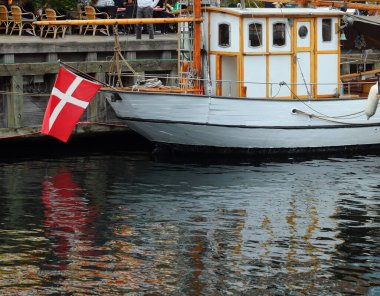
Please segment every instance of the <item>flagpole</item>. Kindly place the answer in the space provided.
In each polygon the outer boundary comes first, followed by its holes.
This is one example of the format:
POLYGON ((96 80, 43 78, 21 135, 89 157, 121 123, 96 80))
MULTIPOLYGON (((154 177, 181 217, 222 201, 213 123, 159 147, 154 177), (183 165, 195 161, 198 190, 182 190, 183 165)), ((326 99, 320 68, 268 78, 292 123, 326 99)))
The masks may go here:
POLYGON ((103 82, 88 74, 60 60, 58 60, 58 63, 77 72, 85 76, 90 79, 95 81, 103 85, 104 86, 109 87, 115 90, 116 90, 116 88, 104 82, 103 82))

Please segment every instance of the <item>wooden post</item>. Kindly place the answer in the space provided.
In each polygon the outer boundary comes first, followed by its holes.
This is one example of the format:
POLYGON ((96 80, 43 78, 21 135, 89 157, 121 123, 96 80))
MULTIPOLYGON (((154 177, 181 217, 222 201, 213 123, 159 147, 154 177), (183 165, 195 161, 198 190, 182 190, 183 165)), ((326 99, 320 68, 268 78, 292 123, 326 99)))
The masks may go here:
POLYGON ((95 52, 88 52, 86 55, 86 61, 97 61, 97 53, 95 52))
MULTIPOLYGON (((90 103, 87 110, 87 120, 93 122, 102 122, 106 121, 106 101, 104 95, 100 92, 98 92, 90 103)), ((95 78, 101 81, 105 81, 106 76, 104 72, 100 73, 95 73, 95 78)))
POLYGON ((4 54, 3 57, 3 63, 6 64, 13 64, 14 62, 14 54, 4 54))
POLYGON ((48 53, 46 57, 46 62, 50 62, 53 63, 57 62, 58 58, 58 54, 56 53, 48 53))
POLYGON ((15 75, 11 76, 10 83, 10 94, 7 95, 7 126, 10 128, 18 128, 22 127, 23 107, 23 75, 15 75))

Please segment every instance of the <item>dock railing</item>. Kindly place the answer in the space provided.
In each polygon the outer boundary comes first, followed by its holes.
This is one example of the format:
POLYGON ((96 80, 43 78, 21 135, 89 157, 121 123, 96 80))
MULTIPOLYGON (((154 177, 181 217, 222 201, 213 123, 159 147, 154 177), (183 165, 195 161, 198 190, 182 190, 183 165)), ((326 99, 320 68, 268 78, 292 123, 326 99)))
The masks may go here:
MULTIPOLYGON (((205 95, 212 94, 216 95, 217 91, 215 90, 218 88, 223 89, 223 96, 232 97, 245 97, 237 95, 239 87, 244 87, 264 85, 269 88, 269 98, 275 99, 282 96, 277 95, 282 87, 287 88, 292 96, 297 97, 297 94, 292 91, 292 89, 302 85, 309 93, 308 98, 310 99, 314 97, 311 90, 317 86, 334 86, 335 93, 331 96, 337 98, 337 97, 344 98, 366 96, 371 86, 375 84, 377 80, 371 81, 351 81, 343 82, 321 83, 306 83, 306 87, 304 83, 290 83, 282 81, 278 82, 262 82, 244 81, 222 80, 211 80, 191 77, 190 80, 198 81, 203 87, 205 95)), ((178 76, 174 76, 167 74, 156 74, 144 75, 128 73, 122 73, 122 77, 128 78, 131 81, 135 82, 139 79, 149 79, 156 78, 162 81, 162 87, 169 86, 182 86, 184 93, 189 92, 190 88, 189 85, 194 84, 190 82, 185 84, 180 81, 182 78, 178 76)), ((112 79, 112 75, 110 75, 108 81, 111 85, 112 79)), ((138 91, 138 86, 134 88, 138 91)))

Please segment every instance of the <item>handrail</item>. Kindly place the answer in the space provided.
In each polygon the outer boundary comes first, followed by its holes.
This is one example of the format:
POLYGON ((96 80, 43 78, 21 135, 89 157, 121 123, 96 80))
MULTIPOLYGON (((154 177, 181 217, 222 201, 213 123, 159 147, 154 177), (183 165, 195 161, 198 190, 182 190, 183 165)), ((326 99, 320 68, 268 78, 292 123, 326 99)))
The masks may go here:
MULTIPOLYGON (((246 84, 269 85, 278 85, 281 83, 279 82, 263 82, 245 81, 219 80, 209 80, 205 78, 189 78, 189 79, 207 82, 224 83, 246 84)), ((340 84, 345 85, 363 85, 368 84, 372 85, 376 82, 365 81, 361 81, 355 82, 350 81, 352 82, 347 82, 323 83, 308 82, 307 85, 336 85, 340 84)), ((144 77, 156 78, 161 79, 170 79, 174 80, 178 79, 178 76, 170 76, 167 74, 163 75, 145 74, 144 77)), ((141 74, 137 74, 135 75, 124 72, 120 76, 127 77, 141 77, 141 74)), ((304 83, 292 83, 291 84, 290 82, 285 84, 289 85, 304 85, 304 83)), ((108 73, 111 74, 113 73, 108 73)))
POLYGON ((182 17, 180 18, 145 18, 123 19, 108 19, 86 20, 68 20, 46 21, 36 21, 32 23, 40 26, 45 25, 116 25, 149 24, 169 23, 192 22, 203 22, 204 18, 186 17, 182 17))
POLYGON ((380 69, 376 69, 376 70, 367 71, 365 72, 353 73, 342 75, 339 77, 342 79, 353 78, 362 76, 371 75, 375 74, 380 73, 380 69))
MULTIPOLYGON (((268 82, 253 82, 243 81, 221 80, 211 80, 204 78, 188 78, 195 81, 202 82, 212 87, 222 87, 223 84, 227 84, 226 89, 230 97, 232 93, 232 87, 234 84, 237 85, 246 84, 269 85, 271 90, 270 91, 271 95, 268 97, 273 98, 278 96, 272 94, 273 90, 272 89, 275 85, 280 87, 277 91, 283 86, 287 86, 288 88, 293 85, 304 85, 304 83, 300 83, 268 82)), ((361 81, 355 82, 349 81, 347 82, 323 83, 308 83, 309 86, 316 85, 333 85, 337 87, 337 91, 338 97, 343 96, 341 95, 351 97, 352 93, 352 87, 357 87, 361 85, 374 85, 375 82, 365 81, 361 81), (338 87, 344 87, 345 91, 344 93, 338 92, 338 87)), ((174 81, 178 80, 178 76, 158 75, 151 74, 149 75, 144 75, 143 78, 156 78, 166 80, 166 85, 163 85, 163 89, 165 92, 166 87, 170 87, 177 86, 176 83, 170 83, 170 81, 174 81)), ((199 91, 199 87, 188 88, 187 84, 185 89, 181 89, 186 93, 189 92, 193 93, 199 91)), ((136 74, 136 75, 124 72, 120 76, 127 77, 136 77, 141 78, 140 74, 136 74)), ((107 73, 112 77, 113 73, 107 73)))

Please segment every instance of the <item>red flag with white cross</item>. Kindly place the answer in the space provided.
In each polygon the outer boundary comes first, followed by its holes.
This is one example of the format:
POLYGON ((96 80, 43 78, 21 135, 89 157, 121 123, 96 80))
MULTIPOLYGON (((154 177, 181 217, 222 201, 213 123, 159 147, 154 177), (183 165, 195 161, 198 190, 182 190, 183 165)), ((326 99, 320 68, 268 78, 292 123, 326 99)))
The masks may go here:
POLYGON ((44 134, 50 135, 66 143, 72 131, 82 115, 84 111, 101 86, 101 85, 82 78, 62 67, 61 67, 58 73, 45 113, 42 125, 41 133, 44 134))

